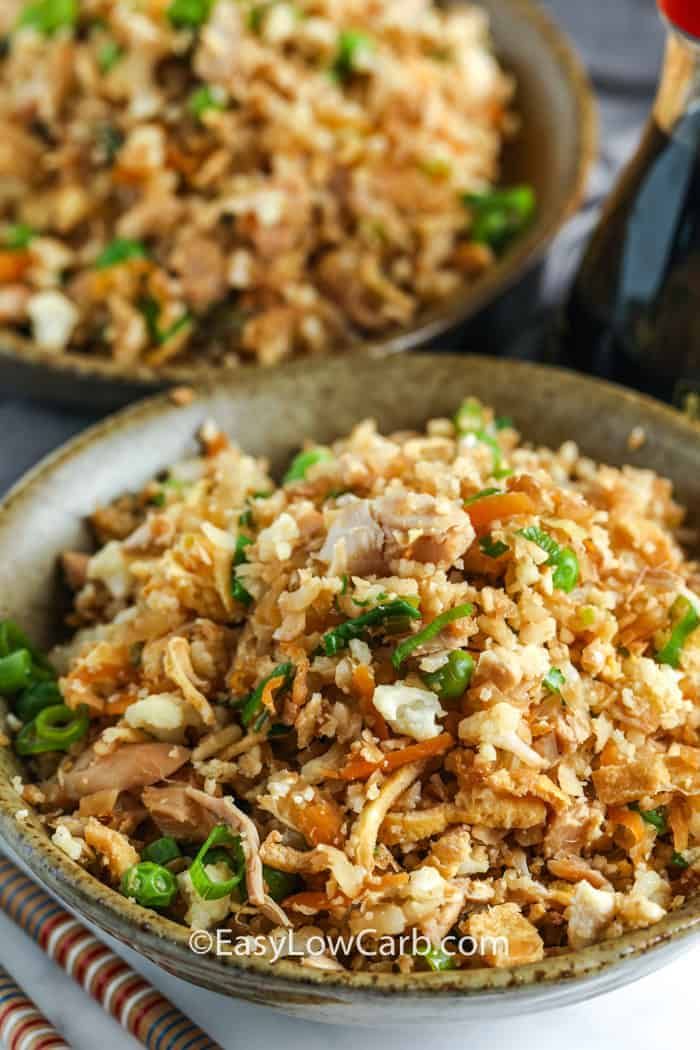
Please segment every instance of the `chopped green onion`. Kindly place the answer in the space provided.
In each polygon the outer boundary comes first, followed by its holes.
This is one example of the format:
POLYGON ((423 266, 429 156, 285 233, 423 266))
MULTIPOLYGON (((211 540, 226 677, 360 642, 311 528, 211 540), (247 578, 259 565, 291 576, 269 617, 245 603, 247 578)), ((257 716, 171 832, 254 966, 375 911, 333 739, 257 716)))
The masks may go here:
POLYGON ((666 644, 657 653, 655 658, 658 663, 669 665, 674 668, 679 668, 681 652, 688 638, 700 625, 700 615, 692 602, 685 595, 679 595, 674 602, 671 611, 672 630, 666 644))
POLYGON ((179 28, 197 28, 206 22, 210 15, 214 0, 172 0, 167 10, 168 17, 172 24, 179 28))
POLYGON ((512 418, 508 416, 499 416, 494 421, 494 426, 497 431, 514 428, 514 422, 512 418))
POLYGON ((44 708, 63 704, 63 699, 57 684, 52 681, 43 681, 30 686, 21 694, 14 704, 14 714, 24 723, 31 722, 44 708))
POLYGON ((37 234, 28 224, 22 223, 18 223, 6 229, 3 240, 4 249, 11 251, 22 251, 27 249, 37 234))
POLYGON ((94 265, 96 269, 105 269, 122 264, 133 259, 142 259, 147 257, 147 250, 141 241, 124 238, 116 238, 104 248, 95 261, 94 265))
POLYGON ((160 318, 161 308, 158 302, 149 296, 140 300, 139 307, 146 321, 150 337, 156 345, 163 345, 175 336, 178 332, 192 323, 192 316, 187 310, 165 330, 160 327, 160 318))
POLYGON ((244 534, 239 534, 236 540, 236 544, 232 564, 231 587, 231 593, 234 599, 247 606, 251 604, 253 600, 252 596, 244 586, 237 576, 236 571, 237 567, 248 562, 245 552, 245 548, 251 544, 252 540, 244 534))
POLYGON ((590 627, 595 624, 597 615, 595 607, 591 606, 584 606, 580 609, 579 616, 581 622, 584 627, 590 627))
POLYGON ((365 33, 359 30, 343 30, 339 36, 336 56, 331 68, 332 75, 342 83, 347 82, 357 72, 361 70, 362 59, 367 57, 374 49, 374 41, 365 33))
POLYGON ((142 859, 160 865, 166 865, 176 859, 181 857, 181 850, 176 840, 171 836, 165 836, 155 840, 145 847, 142 853, 142 859))
POLYGON ((62 704, 43 708, 31 722, 27 723, 15 738, 14 747, 17 754, 23 756, 55 751, 67 751, 72 745, 86 736, 89 729, 89 718, 81 711, 76 711, 62 704))
POLYGON ((554 587, 568 594, 575 588, 579 578, 579 565, 577 557, 573 550, 567 547, 562 547, 548 533, 536 526, 529 526, 519 530, 517 534, 534 543, 548 555, 547 565, 554 567, 553 580, 554 587))
POLYGON ((19 28, 31 28, 49 36, 64 28, 72 27, 77 23, 79 15, 79 7, 78 0, 38 0, 26 6, 20 16, 18 23, 19 28))
POLYGON ((0 658, 0 695, 5 696, 13 695, 27 688, 32 683, 33 675, 33 662, 31 654, 27 649, 21 649, 5 657, 0 658))
POLYGON ((100 49, 98 56, 98 64, 100 69, 103 74, 109 73, 117 64, 123 55, 123 51, 120 45, 114 40, 108 40, 100 49))
POLYGON ((469 397, 462 402, 454 417, 454 426, 460 435, 481 430, 485 425, 486 420, 483 407, 479 401, 475 398, 469 397))
POLYGON ((681 870, 685 870, 689 867, 689 863, 681 852, 674 850, 672 854, 670 864, 675 867, 681 870))
POLYGON ((48 659, 40 650, 36 648, 27 636, 13 620, 2 620, 0 624, 0 657, 7 656, 19 650, 25 649, 29 651, 37 668, 50 673, 51 678, 56 676, 48 659))
MULTIPOLYGON (((497 438, 489 432, 485 412, 480 402, 474 398, 466 398, 456 413, 453 421, 459 437, 471 434, 479 442, 488 446, 492 453, 492 472, 494 477, 503 477, 512 471, 503 468, 503 453, 497 438)), ((491 494, 486 489, 476 496, 491 494)))
POLYGON ((491 558, 499 558, 509 550, 508 545, 499 540, 494 540, 490 533, 479 539, 479 547, 482 553, 491 558))
POLYGON ((239 837, 232 834, 226 825, 216 825, 200 849, 189 870, 191 881, 198 895, 205 900, 218 900, 230 895, 242 880, 244 872, 244 858, 239 837), (206 864, 215 862, 220 859, 225 859, 233 873, 231 879, 220 881, 212 880, 206 871, 206 864), (220 846, 226 847, 227 852, 225 856, 217 850, 215 856, 209 856, 211 851, 220 846))
POLYGON ((177 894, 177 883, 174 874, 160 864, 146 861, 138 863, 127 870, 122 877, 121 884, 121 891, 127 897, 134 900, 141 906, 151 908, 165 908, 170 906, 177 894))
POLYGON ((488 487, 479 491, 464 501, 464 506, 468 506, 482 499, 493 495, 502 494, 503 490, 497 487, 488 487))
POLYGON ((122 132, 118 127, 108 123, 101 126, 98 132, 98 141, 104 153, 105 160, 109 164, 113 163, 119 151, 124 143, 124 136, 122 132))
POLYGON ((461 698, 468 688, 475 666, 475 661, 471 654, 462 650, 453 650, 449 655, 446 662, 434 672, 421 672, 421 676, 428 689, 436 693, 439 699, 443 701, 453 701, 461 698))
POLYGON ((262 698, 265 687, 271 681, 282 676, 283 680, 276 688, 276 694, 290 686, 295 674, 295 667, 293 663, 287 662, 277 666, 273 671, 262 680, 249 696, 245 698, 236 705, 241 707, 241 722, 247 729, 253 723, 253 727, 256 732, 260 730, 269 716, 262 703, 262 698))
POLYGON ((299 453, 292 461, 288 470, 283 479, 283 484, 299 481, 304 479, 309 469, 317 463, 332 460, 333 456, 332 452, 327 448, 320 446, 299 453))
POLYGON ((417 949, 417 953, 427 964, 430 969, 435 972, 441 972, 455 969, 456 965, 454 956, 439 946, 432 945, 427 949, 417 949))
POLYGON ((559 694, 562 686, 566 683, 566 679, 562 671, 555 667, 551 667, 543 679, 542 684, 548 691, 555 694, 559 694))
POLYGON ((263 865, 263 877, 270 897, 274 900, 278 902, 298 891, 302 884, 300 879, 297 875, 288 873, 263 865))
POLYGON ((629 808, 639 813, 643 820, 655 827, 659 835, 663 835, 668 831, 668 827, 664 807, 659 807, 649 810, 641 810, 639 803, 635 802, 630 804, 629 808))
POLYGON ((225 109, 225 98, 222 92, 208 85, 203 85, 190 94, 187 105, 189 110, 199 121, 205 113, 213 110, 218 111, 225 109))
POLYGON ((498 190, 481 193, 468 193, 463 195, 462 202, 472 213, 471 239, 476 242, 486 244, 497 252, 503 250, 513 238, 522 232, 529 224, 535 212, 535 195, 532 187, 525 185, 502 190, 498 190))
POLYGON ((398 599, 378 605, 357 617, 349 620, 330 630, 323 635, 321 641, 321 650, 328 656, 333 656, 346 647, 352 639, 365 639, 368 629, 378 626, 394 624, 408 620, 420 618, 420 612, 411 603, 404 599, 398 599))
POLYGON ((428 625, 422 630, 406 639, 397 647, 392 656, 392 664, 397 671, 403 662, 415 649, 436 637, 447 625, 460 619, 466 618, 472 615, 474 608, 471 603, 465 603, 439 615, 428 625))

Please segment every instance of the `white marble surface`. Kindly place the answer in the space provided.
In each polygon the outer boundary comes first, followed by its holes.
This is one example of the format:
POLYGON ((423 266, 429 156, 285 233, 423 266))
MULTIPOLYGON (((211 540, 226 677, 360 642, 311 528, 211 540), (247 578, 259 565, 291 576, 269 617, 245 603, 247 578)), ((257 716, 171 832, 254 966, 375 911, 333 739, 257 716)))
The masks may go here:
MULTIPOLYGON (((662 970, 623 989, 586 1003, 521 1019, 454 1026, 415 1026, 382 1032, 314 1024, 292 1019, 278 1012, 238 1002, 199 989, 165 973, 117 943, 108 941, 128 962, 204 1028, 227 1050, 329 1050, 356 1050, 360 1040, 363 1050, 383 1050, 388 1041, 404 1050, 512 1050, 657 1050, 661 1047, 684 1049, 697 1045, 697 969, 700 962, 700 944, 662 970)), ((41 950, 6 917, 0 913, 0 962, 16 979, 77 1050, 135 1050, 140 1044, 124 1033, 112 1019, 43 954, 41 950)))

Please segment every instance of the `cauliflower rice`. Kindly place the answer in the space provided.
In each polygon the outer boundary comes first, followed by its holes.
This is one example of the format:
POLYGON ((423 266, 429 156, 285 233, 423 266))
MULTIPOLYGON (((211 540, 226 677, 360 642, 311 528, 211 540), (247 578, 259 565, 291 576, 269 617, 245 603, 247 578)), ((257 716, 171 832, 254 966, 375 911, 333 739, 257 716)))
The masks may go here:
POLYGON ((264 364, 337 348, 411 324, 420 312, 480 275, 495 259, 488 239, 474 235, 475 208, 463 195, 487 193, 497 180, 501 146, 515 124, 510 108, 514 86, 493 57, 485 13, 466 3, 444 10, 427 0, 3 0, 0 25, 0 324, 50 354, 72 351, 158 368, 176 360, 234 366, 246 359, 264 364))
POLYGON ((382 435, 371 420, 328 449, 306 448, 281 486, 211 424, 200 433, 201 453, 93 516, 97 554, 67 553, 64 568, 75 593, 72 642, 52 653, 65 705, 90 713, 87 734, 64 755, 42 754, 31 760, 21 794, 41 811, 54 843, 104 881, 121 886, 154 840, 170 835, 180 848, 169 866, 178 886, 164 913, 195 928, 224 926, 242 937, 294 929, 302 939, 328 933, 395 939, 390 957, 339 951, 305 959, 307 965, 392 972, 528 963, 652 924, 696 891, 700 872, 700 611, 698 566, 687 559, 676 538, 683 516, 667 481, 649 471, 596 465, 568 441, 557 451, 521 444, 512 424, 470 400, 455 418, 431 420, 425 432, 382 435), (506 937, 506 954, 449 955, 439 947, 447 935, 506 937), (225 883, 237 865, 244 878, 233 890, 208 900, 194 859, 198 852, 209 884, 225 883), (432 946, 424 955, 402 951, 400 937, 411 930, 424 935, 432 946), (230 832, 226 851, 200 852, 215 828, 230 832))

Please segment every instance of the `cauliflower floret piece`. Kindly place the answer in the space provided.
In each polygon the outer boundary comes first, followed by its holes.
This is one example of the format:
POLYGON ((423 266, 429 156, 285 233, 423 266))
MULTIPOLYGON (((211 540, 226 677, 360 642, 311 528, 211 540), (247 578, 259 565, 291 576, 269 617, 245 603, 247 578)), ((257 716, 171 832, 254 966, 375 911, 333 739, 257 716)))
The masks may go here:
POLYGON ((683 724, 692 710, 692 703, 684 699, 679 684, 681 674, 668 665, 660 664, 647 657, 631 656, 624 662, 624 673, 631 683, 629 689, 624 689, 622 695, 622 703, 636 712, 640 709, 653 728, 672 729, 683 724))
POLYGON ((200 724, 200 720, 192 707, 185 702, 183 698, 171 693, 152 694, 130 705, 124 715, 125 721, 134 728, 143 729, 158 740, 176 743, 182 741, 185 728, 190 725, 200 724))
POLYGON ((56 290, 47 290, 34 295, 28 300, 27 309, 31 323, 34 340, 41 349, 53 352, 63 351, 68 345, 79 318, 78 308, 64 295, 56 290))
POLYGON ((571 902, 568 926, 568 940, 571 947, 575 949, 584 947, 596 941, 612 918, 615 911, 615 895, 609 891, 596 889, 584 880, 577 884, 571 902))
POLYGON ((283 512, 270 526, 260 532, 258 539, 258 553, 261 562, 268 562, 276 560, 283 562, 290 558, 295 541, 299 538, 300 534, 297 523, 289 513, 283 512))
POLYGON ((63 825, 58 825, 51 839, 54 844, 71 859, 77 862, 80 861, 84 851, 85 844, 83 840, 72 835, 68 828, 63 825))
POLYGON ((100 581, 104 584, 111 595, 116 599, 122 599, 128 596, 132 585, 132 579, 129 569, 129 564, 123 552, 122 545, 119 541, 114 540, 109 542, 91 558, 88 564, 87 575, 88 579, 100 581))
MULTIPOLYGON (((217 900, 204 900, 197 892, 192 882, 189 871, 184 871, 177 878, 180 891, 186 899, 188 905, 185 918, 191 929, 199 929, 208 930, 224 920, 230 912, 231 902, 229 895, 217 900)), ((227 865, 221 861, 217 863, 204 865, 206 873, 212 881, 224 881, 230 878, 231 874, 227 865)))
POLYGON ((442 730, 436 720, 446 714, 440 704, 436 694, 428 690, 408 686, 403 682, 398 682, 393 685, 384 685, 376 687, 373 697, 373 705, 396 732, 423 741, 438 736, 442 730))
POLYGON ((540 767, 545 764, 544 759, 517 734, 522 721, 522 713, 512 705, 504 702, 499 702, 492 707, 463 719, 459 725, 459 736, 462 741, 486 747, 497 748, 511 752, 529 766, 540 767))

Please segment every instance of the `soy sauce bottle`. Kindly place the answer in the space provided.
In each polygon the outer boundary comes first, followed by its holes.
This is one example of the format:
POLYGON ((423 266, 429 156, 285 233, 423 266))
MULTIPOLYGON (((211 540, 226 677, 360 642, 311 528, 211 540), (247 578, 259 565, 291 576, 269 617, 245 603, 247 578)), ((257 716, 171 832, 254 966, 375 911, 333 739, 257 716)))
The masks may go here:
POLYGON ((700 0, 659 0, 659 6, 669 28, 663 71, 654 107, 636 154, 626 168, 608 202, 582 262, 564 315, 566 358, 574 367, 629 385, 696 412, 700 400, 700 0))

